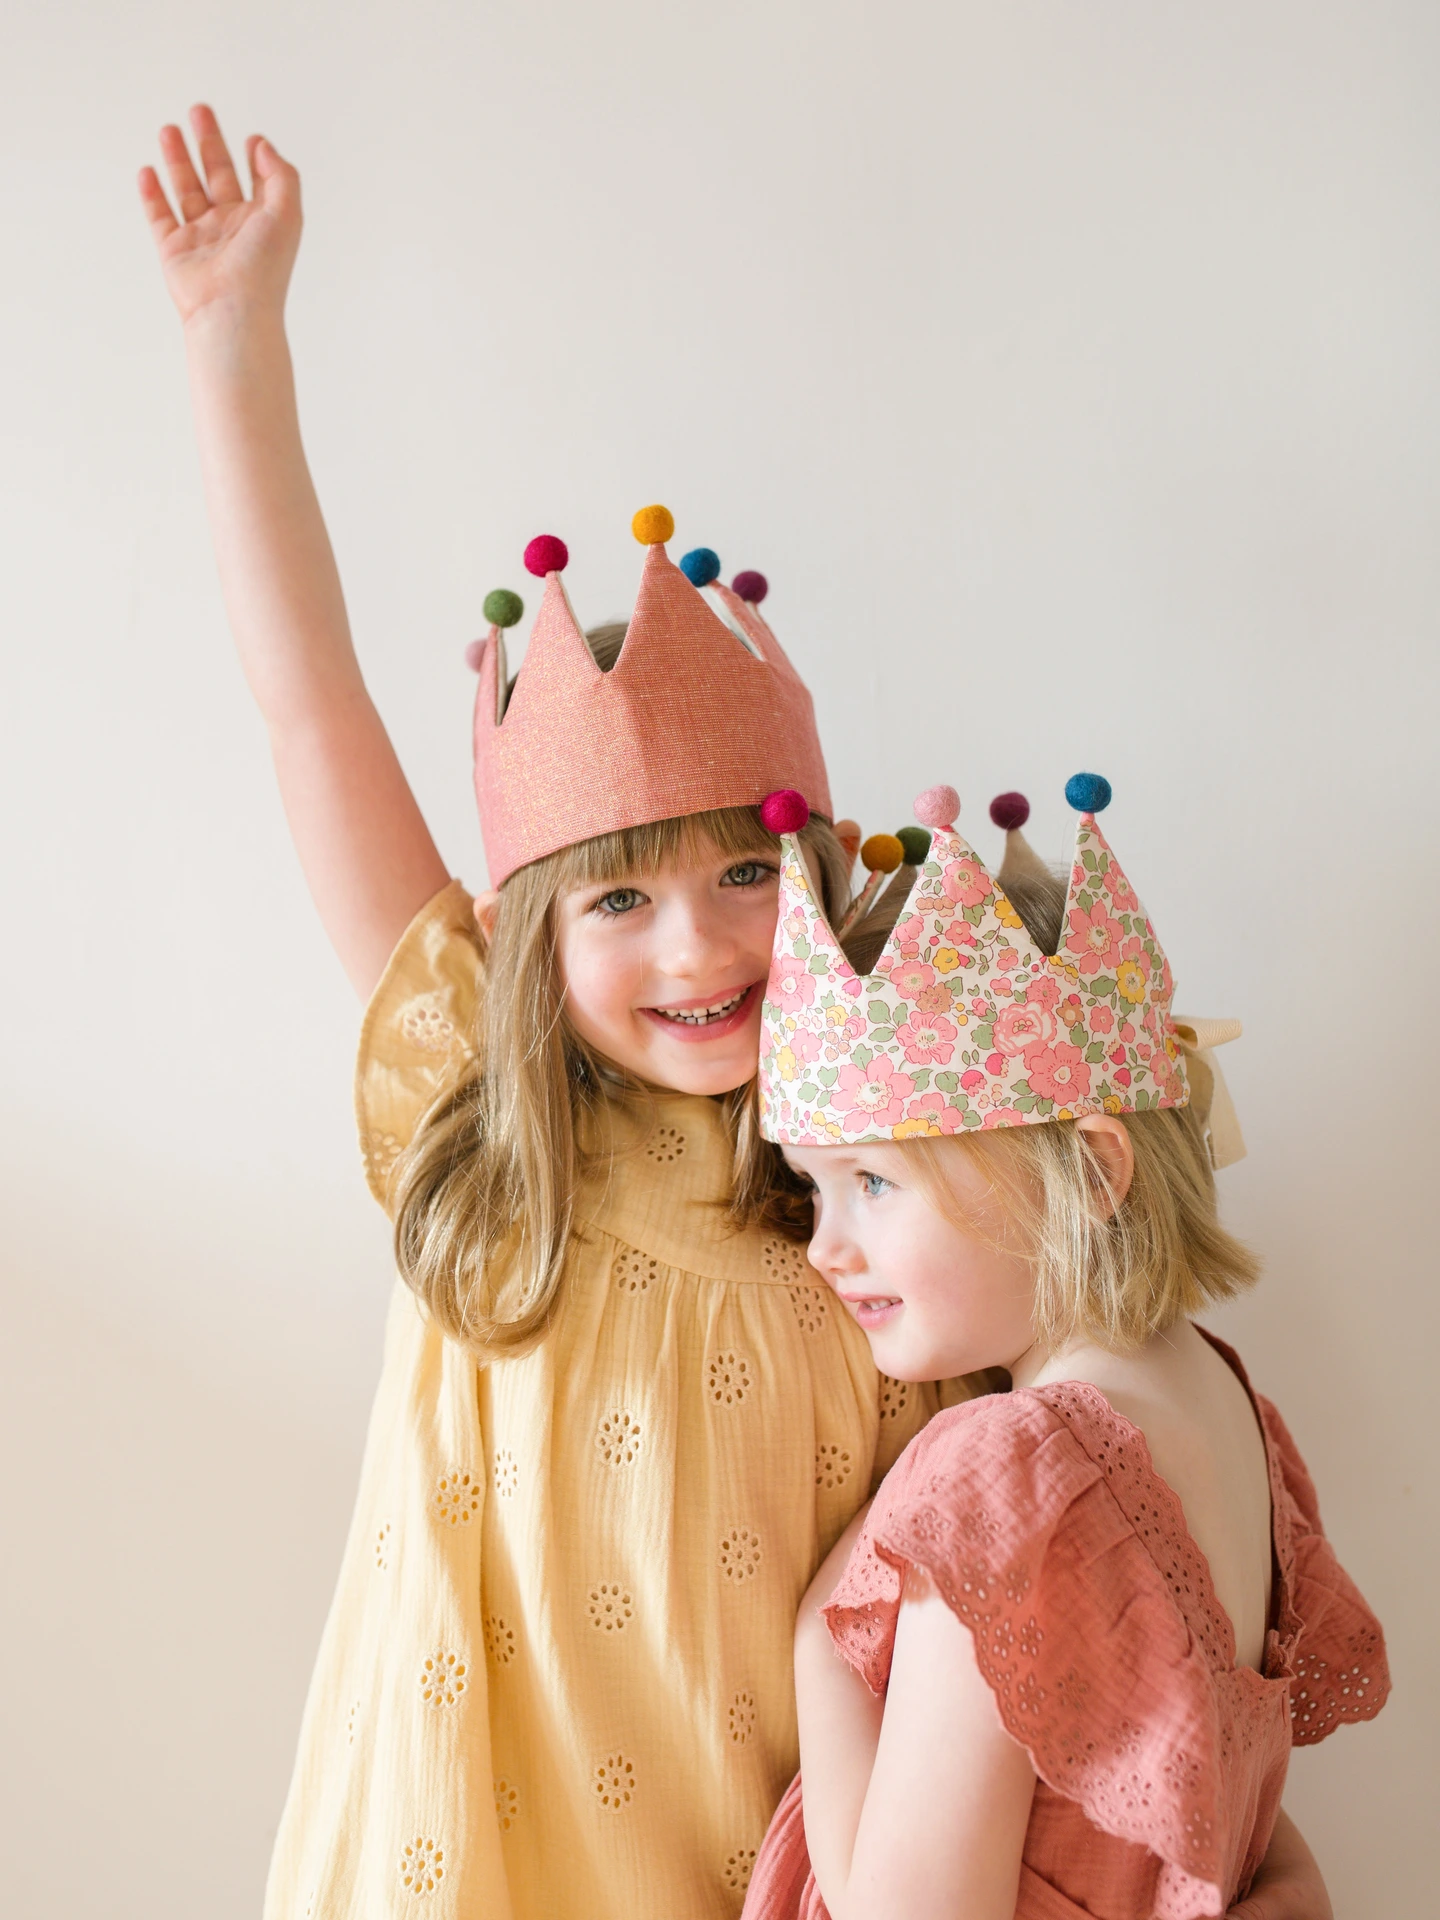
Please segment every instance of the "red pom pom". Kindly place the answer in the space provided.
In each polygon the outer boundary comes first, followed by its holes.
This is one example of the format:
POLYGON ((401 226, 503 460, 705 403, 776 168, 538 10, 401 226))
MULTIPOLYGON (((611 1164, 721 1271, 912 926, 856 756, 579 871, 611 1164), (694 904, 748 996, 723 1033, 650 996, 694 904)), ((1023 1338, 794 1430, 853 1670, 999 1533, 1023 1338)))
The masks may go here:
POLYGON ((529 542, 524 551, 524 565, 532 575, 543 578, 550 573, 562 571, 568 564, 568 549, 564 541, 556 535, 539 535, 529 542))
POLYGON ((737 574, 732 583, 732 591, 745 602, 754 605, 760 604, 768 593, 768 582, 763 574, 757 571, 747 570, 737 574))
POLYGON ((472 671, 479 673, 482 668, 487 641, 483 639, 478 639, 469 643, 466 648, 464 657, 467 665, 472 671))
POLYGON ((997 796, 990 804, 989 813, 993 824, 1007 831, 1022 828, 1030 816, 1030 805, 1027 798, 1021 793, 1012 791, 997 796))
POLYGON ((783 789, 770 793, 760 804, 760 814, 762 823, 768 831, 777 835, 797 832, 805 826, 810 816, 808 803, 802 794, 792 789, 783 789))
POLYGON ((954 823, 960 810, 960 797, 953 787, 941 784, 924 790, 914 801, 913 809, 916 819, 925 826, 934 829, 950 828, 954 823))

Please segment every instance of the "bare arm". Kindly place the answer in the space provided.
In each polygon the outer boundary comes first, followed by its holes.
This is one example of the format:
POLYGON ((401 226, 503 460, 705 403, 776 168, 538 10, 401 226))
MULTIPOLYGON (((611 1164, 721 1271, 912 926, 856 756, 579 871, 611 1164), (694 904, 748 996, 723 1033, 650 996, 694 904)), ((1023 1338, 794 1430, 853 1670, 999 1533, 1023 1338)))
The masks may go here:
POLYGON ((264 139, 246 142, 255 193, 246 200, 213 112, 196 106, 190 116, 206 179, 201 183, 178 126, 162 128, 160 140, 179 219, 152 168, 141 170, 139 188, 168 288, 181 316, 208 508, 226 607, 246 677, 267 725, 282 798, 301 864, 327 933, 357 992, 367 997, 406 924, 448 876, 358 669, 336 565, 304 455, 282 312, 301 232, 299 176, 264 139))
POLYGON ((1230 1910, 1230 1920, 1333 1920, 1333 1909, 1315 1858, 1292 1820, 1281 1809, 1268 1850, 1246 1899, 1230 1910))

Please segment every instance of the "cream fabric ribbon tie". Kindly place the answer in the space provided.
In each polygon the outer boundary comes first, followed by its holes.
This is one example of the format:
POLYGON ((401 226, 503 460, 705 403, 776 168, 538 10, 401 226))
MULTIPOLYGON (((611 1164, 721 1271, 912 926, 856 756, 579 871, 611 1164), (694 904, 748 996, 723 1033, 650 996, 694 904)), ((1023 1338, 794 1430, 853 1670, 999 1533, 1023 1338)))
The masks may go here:
POLYGON ((1241 1036, 1242 1023, 1234 1019, 1209 1019, 1175 1014, 1171 1019, 1170 1030, 1185 1057, 1186 1075, 1208 1136, 1212 1167, 1218 1170, 1244 1158, 1247 1151, 1234 1105, 1213 1050, 1241 1036))

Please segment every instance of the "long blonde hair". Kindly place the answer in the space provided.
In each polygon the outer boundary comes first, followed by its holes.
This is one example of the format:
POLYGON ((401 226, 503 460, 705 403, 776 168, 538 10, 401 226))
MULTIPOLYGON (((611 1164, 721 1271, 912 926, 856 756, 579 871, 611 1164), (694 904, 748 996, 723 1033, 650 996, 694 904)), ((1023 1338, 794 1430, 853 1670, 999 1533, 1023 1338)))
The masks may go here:
MULTIPOLYGON (((488 949, 472 1063, 427 1112, 396 1171, 395 1249, 400 1272, 444 1331, 486 1359, 516 1356, 542 1340, 557 1308, 572 1229, 575 1193, 591 1165, 585 1121, 608 1101, 636 1097, 639 1087, 577 1037, 565 1019, 555 939, 555 904, 571 888, 641 877, 666 865, 714 855, 742 858, 780 847, 752 807, 707 812, 617 831, 559 851, 512 874, 502 887, 488 949)), ((807 1215, 792 1178, 758 1138, 752 1081, 720 1101, 736 1152, 729 1212, 737 1226, 762 1221, 787 1234, 804 1237, 807 1215)), ((799 837, 817 869, 828 910, 838 913, 848 897, 849 862, 827 821, 814 815, 799 837)))

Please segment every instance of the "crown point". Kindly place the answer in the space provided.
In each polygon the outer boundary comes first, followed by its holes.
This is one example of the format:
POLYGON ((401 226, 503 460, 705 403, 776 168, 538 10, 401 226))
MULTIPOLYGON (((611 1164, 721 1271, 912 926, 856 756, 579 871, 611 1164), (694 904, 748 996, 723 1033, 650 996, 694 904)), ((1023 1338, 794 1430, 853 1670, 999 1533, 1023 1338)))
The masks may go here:
POLYGON ((486 639, 477 639, 467 645, 464 656, 466 664, 473 672, 479 673, 482 669, 486 647, 488 643, 486 639))
POLYGON ((708 547, 700 547, 685 553, 680 562, 680 568, 692 585, 698 589, 708 586, 719 576, 721 565, 718 555, 708 547))
POLYGON ((762 573, 752 570, 746 570, 737 574, 732 583, 732 591, 742 600, 752 605, 759 605, 765 598, 768 593, 768 581, 762 573))
POLYGON ((550 573, 563 571, 568 563, 569 555, 566 543, 556 535, 538 535, 529 542, 524 551, 524 563, 527 570, 534 576, 543 578, 550 573))
POLYGON ((1105 809, 1110 803, 1112 796, 1111 786, 1107 779, 1097 774, 1082 772, 1071 776, 1065 787, 1065 800, 1075 810, 1083 814, 1095 814, 1105 809))
POLYGON ((638 543, 647 546, 663 544, 673 536, 675 524, 673 516, 665 506, 656 504, 641 508, 632 518, 632 532, 638 543))
POLYGON ((913 809, 917 820, 927 827, 939 829, 952 827, 960 810, 960 797, 952 786, 940 784, 926 789, 915 798, 913 809))
POLYGON ((810 816, 810 809, 804 796, 795 789, 781 789, 771 793, 762 801, 759 810, 762 823, 767 830, 776 835, 799 832, 806 824, 810 816))
POLYGON ((1008 831, 1022 828, 1028 820, 1030 813, 1030 805, 1025 795, 1015 790, 997 795, 990 804, 989 812, 992 823, 1003 830, 1008 831))
POLYGON ((521 597, 512 591, 505 589, 495 589, 488 594, 483 603, 483 615, 490 624, 501 629, 512 627, 519 622, 525 610, 521 597))
POLYGON ((867 838, 860 849, 860 859, 868 872, 893 873, 905 862, 905 851, 901 840, 895 835, 880 833, 867 838))
POLYGON ((931 843, 931 834, 923 827, 906 825, 897 830, 895 837, 902 849, 905 865, 921 866, 928 856, 931 843))

